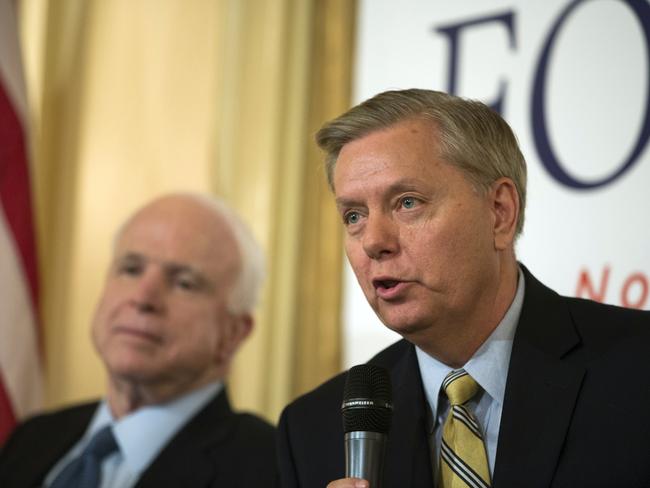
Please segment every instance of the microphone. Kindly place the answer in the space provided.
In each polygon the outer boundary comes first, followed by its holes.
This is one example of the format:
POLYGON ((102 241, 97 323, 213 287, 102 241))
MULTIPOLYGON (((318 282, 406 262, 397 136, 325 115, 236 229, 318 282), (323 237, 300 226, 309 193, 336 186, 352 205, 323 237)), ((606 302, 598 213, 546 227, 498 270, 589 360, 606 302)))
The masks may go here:
POLYGON ((353 366, 348 373, 344 390, 344 396, 341 408, 345 435, 346 477, 362 478, 368 480, 371 488, 381 488, 382 483, 383 463, 385 455, 387 435, 390 429, 392 410, 392 394, 389 374, 386 369, 368 364, 353 366))

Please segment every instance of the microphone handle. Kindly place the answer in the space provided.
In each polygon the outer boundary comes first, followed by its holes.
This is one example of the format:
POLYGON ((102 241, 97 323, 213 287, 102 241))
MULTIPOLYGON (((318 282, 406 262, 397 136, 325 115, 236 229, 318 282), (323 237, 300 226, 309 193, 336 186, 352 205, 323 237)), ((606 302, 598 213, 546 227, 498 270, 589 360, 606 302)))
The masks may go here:
POLYGON ((382 488, 383 463, 386 447, 386 434, 362 431, 345 432, 346 477, 362 478, 368 480, 370 484, 370 488, 382 488))

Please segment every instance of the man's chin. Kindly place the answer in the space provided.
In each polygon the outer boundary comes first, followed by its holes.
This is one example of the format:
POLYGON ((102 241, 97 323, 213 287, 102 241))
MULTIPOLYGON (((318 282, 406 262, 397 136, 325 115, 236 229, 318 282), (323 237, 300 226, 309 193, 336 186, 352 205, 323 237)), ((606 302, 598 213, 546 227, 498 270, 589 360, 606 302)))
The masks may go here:
POLYGON ((147 382, 156 376, 156 369, 152 359, 136 355, 131 354, 118 357, 110 357, 106 358, 105 363, 107 370, 112 377, 127 381, 147 382))
POLYGON ((393 315, 385 318, 381 316, 378 317, 386 327, 400 335, 406 339, 410 336, 420 332, 423 328, 421 321, 412 320, 404 316, 397 316, 393 315))

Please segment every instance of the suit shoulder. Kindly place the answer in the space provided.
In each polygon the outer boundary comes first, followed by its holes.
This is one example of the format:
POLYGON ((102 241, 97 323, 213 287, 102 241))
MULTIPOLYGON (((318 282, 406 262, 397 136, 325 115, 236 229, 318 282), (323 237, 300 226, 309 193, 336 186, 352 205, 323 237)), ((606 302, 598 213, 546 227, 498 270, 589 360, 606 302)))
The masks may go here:
POLYGON ((612 339, 618 337, 637 335, 642 335, 646 337, 650 334, 650 311, 626 308, 597 302, 590 300, 575 298, 563 297, 567 303, 574 322, 583 335, 596 334, 612 339))
POLYGON ((60 432, 66 431, 81 424, 84 425, 89 421, 96 409, 98 403, 95 401, 87 403, 66 407, 56 410, 37 414, 27 418, 17 426, 6 445, 7 449, 10 447, 11 441, 32 433, 36 433, 40 436, 56 435, 60 432))
MULTIPOLYGON (((570 319, 583 344, 587 346, 592 345, 600 348, 610 342, 629 337, 647 335, 650 330, 650 312, 605 304, 587 299, 563 296, 552 290, 537 280, 526 268, 522 266, 526 283, 523 308, 520 320, 533 325, 537 331, 527 328, 534 336, 541 337, 546 335, 549 327, 553 330, 553 324, 548 324, 549 319, 561 323, 566 316, 570 319)), ((557 326, 555 332, 548 332, 552 335, 558 333, 557 326)))
POLYGON ((626 323, 646 326, 650 325, 650 311, 622 307, 598 302, 591 300, 580 298, 562 297, 569 302, 570 307, 574 313, 585 318, 591 318, 612 323, 626 323))
MULTIPOLYGON (((319 411, 323 410, 323 407, 329 409, 333 408, 337 413, 343 398, 343 393, 346 377, 346 372, 342 372, 331 378, 309 392, 299 397, 287 406, 289 411, 305 411, 305 415, 310 415, 310 412, 319 411)), ((368 363, 383 367, 390 371, 395 365, 404 355, 407 350, 413 346, 404 340, 400 340, 381 351, 369 360, 368 363)))
POLYGON ((324 407, 327 411, 332 408, 338 409, 342 400, 343 390, 345 382, 345 373, 341 373, 326 381, 314 389, 300 396, 293 401, 284 410, 287 415, 312 418, 313 411, 321 411, 324 407), (304 414, 299 413, 304 411, 304 414))
POLYGON ((402 339, 392 344, 374 356, 368 363, 378 365, 390 370, 400 361, 402 360, 404 356, 410 349, 414 347, 413 345, 404 339, 402 339))
POLYGON ((49 469, 52 462, 74 442, 86 427, 96 409, 97 402, 74 406, 33 416, 18 425, 0 451, 0 486, 23 486, 24 481, 17 481, 36 472, 49 469))
POLYGON ((569 298, 564 298, 575 329, 580 339, 580 346, 571 351, 568 357, 570 361, 580 362, 584 364, 591 364, 593 368, 600 364, 603 368, 613 368, 617 365, 623 365, 638 372, 643 371, 650 371, 650 364, 647 360, 647 352, 650 347, 650 312, 641 310, 631 309, 605 304, 583 299, 569 298))
POLYGON ((266 440, 274 443, 276 428, 266 420, 251 413, 241 412, 234 414, 238 421, 238 427, 242 434, 248 439, 266 440))
POLYGON ((182 439, 182 444, 186 445, 193 444, 201 440, 211 444, 218 445, 217 439, 228 439, 231 451, 238 456, 256 455, 260 453, 272 456, 275 451, 275 442, 276 428, 263 418, 250 412, 241 412, 233 410, 230 405, 226 391, 216 397, 200 412, 193 418, 177 437, 182 439))
POLYGON ((583 298, 578 298, 560 295, 537 280, 524 265, 520 265, 524 273, 526 284, 526 289, 524 301, 524 305, 530 300, 529 307, 539 314, 546 312, 550 306, 555 303, 562 304, 568 308, 574 321, 579 325, 583 323, 591 323, 590 327, 608 328, 613 326, 630 330, 650 326, 650 311, 645 311, 606 304, 583 298))
POLYGON ((27 418, 23 423, 42 422, 46 423, 51 421, 64 422, 70 419, 76 419, 82 416, 92 415, 98 406, 98 400, 75 405, 62 407, 58 409, 39 413, 27 418))

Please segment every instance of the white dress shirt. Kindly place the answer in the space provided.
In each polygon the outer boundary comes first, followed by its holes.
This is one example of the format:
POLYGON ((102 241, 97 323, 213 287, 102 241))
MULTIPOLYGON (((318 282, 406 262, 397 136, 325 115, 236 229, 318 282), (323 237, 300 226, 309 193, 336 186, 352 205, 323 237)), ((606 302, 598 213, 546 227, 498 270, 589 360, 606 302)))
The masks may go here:
POLYGON ((94 434, 108 424, 112 424, 114 433, 119 450, 105 458, 102 464, 102 478, 99 488, 132 488, 143 473, 172 438, 188 421, 220 392, 223 387, 222 382, 214 382, 165 404, 143 407, 117 420, 113 416, 105 399, 100 403, 94 416, 83 436, 50 471, 46 477, 44 486, 48 487, 63 468, 83 451, 94 434))
MULTIPOLYGON (((510 357, 514 337, 524 298, 524 274, 519 270, 517 288, 514 299, 502 320, 483 344, 462 368, 483 388, 468 404, 482 428, 485 441, 490 474, 493 475, 499 430, 510 357)), ((416 347, 416 352, 425 392, 431 415, 430 436, 431 451, 433 455, 433 463, 434 479, 437 483, 437 472, 443 425, 449 409, 449 403, 445 394, 440 392, 443 380, 453 369, 416 347)))

